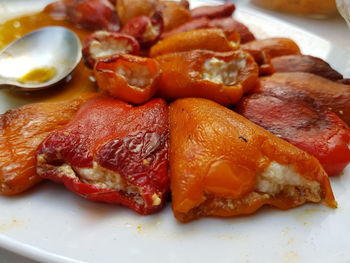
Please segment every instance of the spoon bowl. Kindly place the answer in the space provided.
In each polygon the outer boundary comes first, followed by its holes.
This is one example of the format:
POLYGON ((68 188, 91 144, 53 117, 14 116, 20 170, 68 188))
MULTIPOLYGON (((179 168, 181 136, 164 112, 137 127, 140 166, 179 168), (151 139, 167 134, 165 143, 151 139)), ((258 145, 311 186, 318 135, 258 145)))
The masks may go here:
POLYGON ((45 27, 27 34, 13 42, 0 52, 0 89, 3 88, 30 91, 44 89, 52 86, 63 79, 72 72, 81 59, 81 44, 79 38, 71 31, 63 27, 54 26, 45 27))

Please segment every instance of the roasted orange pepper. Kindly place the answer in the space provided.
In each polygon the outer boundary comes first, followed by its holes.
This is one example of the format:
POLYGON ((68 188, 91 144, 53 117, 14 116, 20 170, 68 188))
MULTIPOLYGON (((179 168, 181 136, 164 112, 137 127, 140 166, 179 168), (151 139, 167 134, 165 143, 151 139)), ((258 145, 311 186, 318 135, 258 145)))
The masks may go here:
POLYGON ((123 54, 125 55, 118 55, 101 59, 95 64, 94 73, 98 85, 101 90, 116 98, 132 103, 141 104, 150 99, 156 92, 158 85, 158 80, 160 76, 160 68, 158 63, 155 59, 123 54))
POLYGON ((165 32, 161 35, 161 39, 163 39, 180 33, 189 31, 194 30, 200 29, 209 28, 209 24, 210 20, 208 18, 204 17, 201 18, 195 19, 194 19, 179 26, 169 31, 165 32))
POLYGON ((242 49, 250 53, 254 56, 260 56, 261 53, 264 52, 269 56, 272 58, 275 57, 286 55, 300 54, 300 50, 297 44, 292 40, 288 38, 266 38, 268 39, 264 39, 251 41, 242 45, 241 46, 242 49))
POLYGON ((50 132, 60 128, 71 120, 81 105, 94 96, 94 94, 89 94, 73 100, 51 103, 39 103, 26 105, 14 110, 10 110, 0 116, 0 195, 13 195, 21 193, 38 183, 41 179, 36 173, 36 165, 35 152, 38 146, 50 132))
POLYGON ((310 155, 256 125, 237 113, 206 99, 194 98, 176 100, 170 107, 170 168, 173 212, 176 218, 182 222, 186 222, 204 216, 212 216, 229 217, 239 215, 251 214, 264 205, 271 205, 280 209, 289 209, 303 204, 307 202, 323 202, 332 207, 336 207, 337 203, 334 198, 328 177, 317 160, 310 155))
POLYGON ((184 32, 175 35, 164 39, 160 41, 151 48, 150 52, 150 56, 153 57, 163 55, 169 53, 187 51, 198 49, 205 50, 209 50, 221 52, 230 51, 236 50, 239 46, 239 33, 235 31, 229 32, 226 35, 223 30, 214 28, 212 29, 201 29, 184 32))
POLYGON ((182 1, 183 2, 165 1, 159 1, 157 5, 157 10, 161 12, 163 17, 164 25, 164 30, 165 32, 173 29, 191 20, 192 18, 191 14, 190 12, 186 6, 186 2, 182 1))
POLYGON ((223 105, 231 105, 237 103, 242 96, 243 92, 247 92, 256 84, 258 77, 258 68, 253 58, 247 53, 242 51, 224 52, 216 52, 201 50, 196 50, 192 51, 167 54, 156 58, 160 65, 162 73, 159 83, 158 95, 170 99, 186 97, 201 97, 213 100, 223 105))
POLYGON ((122 25, 124 25, 130 20, 136 17, 141 16, 149 16, 153 14, 156 10, 157 4, 158 4, 158 0, 120 0, 116 1, 116 11, 122 25))

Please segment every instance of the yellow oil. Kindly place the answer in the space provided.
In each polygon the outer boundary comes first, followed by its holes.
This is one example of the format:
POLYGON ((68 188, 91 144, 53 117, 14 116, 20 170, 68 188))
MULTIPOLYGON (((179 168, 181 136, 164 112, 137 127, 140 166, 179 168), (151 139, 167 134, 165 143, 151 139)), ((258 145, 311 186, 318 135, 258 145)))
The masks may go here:
MULTIPOLYGON (((38 102, 47 102, 60 101, 74 98, 84 93, 94 91, 96 90, 96 85, 94 81, 91 81, 92 71, 86 67, 83 62, 80 62, 76 68, 68 78, 66 82, 61 83, 60 86, 39 91, 33 91, 29 93, 25 92, 5 91, 6 90, 0 92, 6 96, 6 100, 11 102, 12 101, 17 105, 38 102)), ((27 15, 9 20, 2 24, 0 22, 0 49, 6 47, 9 43, 26 34, 45 26, 62 26, 71 30, 77 34, 82 41, 91 33, 91 31, 75 27, 66 21, 55 18, 43 12, 42 12, 30 15, 27 15)), ((35 75, 38 73, 34 71, 35 75)))
POLYGON ((55 67, 44 67, 40 68, 37 68, 30 71, 24 75, 19 78, 18 81, 21 83, 30 83, 35 84, 44 83, 50 80, 56 75, 57 71, 55 67))

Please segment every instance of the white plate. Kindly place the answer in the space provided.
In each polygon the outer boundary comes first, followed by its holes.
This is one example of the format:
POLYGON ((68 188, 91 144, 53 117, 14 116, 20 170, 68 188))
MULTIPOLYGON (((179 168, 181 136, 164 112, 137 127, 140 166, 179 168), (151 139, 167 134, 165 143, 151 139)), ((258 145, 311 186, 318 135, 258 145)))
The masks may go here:
MULTIPOLYGON (((201 219, 188 224, 179 224, 173 217, 170 204, 160 213, 146 217, 140 216, 122 207, 95 203, 85 200, 67 191, 60 185, 46 182, 25 195, 13 198, 0 197, 0 246, 12 251, 40 261, 49 262, 141 262, 145 263, 164 262, 190 263, 197 262, 205 263, 214 262, 277 262, 287 263, 302 262, 337 263, 350 262, 350 236, 348 232, 350 217, 350 166, 343 176, 332 179, 332 185, 340 207, 336 211, 320 205, 308 205, 287 211, 281 211, 265 207, 253 216, 228 219, 201 219)), ((253 10, 241 8, 236 12, 236 17, 248 24, 258 36, 289 36, 296 40, 305 53, 319 56, 327 60, 338 70, 344 74, 350 74, 350 55, 344 50, 333 45, 329 42, 303 30, 253 10)), ((18 103, 0 94, 0 111, 4 111, 18 103)), ((5 5, 10 5, 18 1, 9 2, 5 5)), ((34 2, 45 3, 39 0, 34 2)), ((20 6, 26 2, 22 1, 20 6)))

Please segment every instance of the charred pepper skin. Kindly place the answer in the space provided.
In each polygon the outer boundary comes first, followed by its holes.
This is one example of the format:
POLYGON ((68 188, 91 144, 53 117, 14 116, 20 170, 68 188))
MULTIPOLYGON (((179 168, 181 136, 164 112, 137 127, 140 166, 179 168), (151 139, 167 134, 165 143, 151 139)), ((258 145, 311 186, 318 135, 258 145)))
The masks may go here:
POLYGON ((312 98, 311 94, 305 91, 297 89, 290 85, 266 80, 261 80, 258 89, 254 90, 254 93, 242 99, 236 109, 240 114, 274 134, 283 139, 314 156, 318 159, 329 176, 335 176, 340 174, 350 161, 350 150, 347 145, 350 143, 350 130, 346 123, 341 120, 336 114, 322 107, 312 98))
POLYGON ((37 173, 44 178, 63 183, 70 190, 87 199, 101 202, 124 205, 143 215, 151 214, 161 209, 164 205, 169 188, 169 179, 167 174, 168 136, 169 131, 168 124, 168 111, 166 103, 161 99, 155 99, 139 107, 134 107, 124 102, 106 97, 100 97, 90 101, 81 108, 74 119, 62 129, 51 134, 40 145, 37 152, 37 173))

